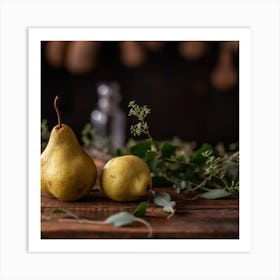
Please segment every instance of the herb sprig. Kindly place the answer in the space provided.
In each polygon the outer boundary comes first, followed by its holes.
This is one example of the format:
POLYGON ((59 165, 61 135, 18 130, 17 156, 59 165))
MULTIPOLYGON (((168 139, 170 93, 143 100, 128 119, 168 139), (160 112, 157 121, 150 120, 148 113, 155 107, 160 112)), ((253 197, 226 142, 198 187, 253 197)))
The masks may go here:
POLYGON ((128 108, 130 108, 128 115, 129 116, 135 116, 138 120, 138 122, 130 127, 131 134, 135 136, 140 136, 141 134, 145 134, 148 138, 148 139, 152 140, 151 134, 150 133, 148 124, 145 120, 148 115, 149 115, 151 110, 145 105, 141 107, 138 105, 137 105, 135 101, 131 101, 128 106, 128 108))
POLYGON ((200 195, 205 198, 213 199, 239 193, 239 152, 232 153, 226 153, 224 150, 221 156, 221 144, 216 151, 210 144, 204 144, 197 150, 193 150, 191 154, 184 153, 177 141, 177 145, 171 142, 156 142, 151 135, 149 126, 145 118, 152 112, 146 105, 142 106, 137 105, 135 101, 131 101, 128 106, 129 110, 128 116, 133 116, 137 118, 137 123, 130 128, 132 136, 139 136, 143 134, 148 138, 127 148, 129 152, 144 159, 150 168, 153 180, 153 186, 172 186, 178 192, 182 192, 191 194, 200 195))

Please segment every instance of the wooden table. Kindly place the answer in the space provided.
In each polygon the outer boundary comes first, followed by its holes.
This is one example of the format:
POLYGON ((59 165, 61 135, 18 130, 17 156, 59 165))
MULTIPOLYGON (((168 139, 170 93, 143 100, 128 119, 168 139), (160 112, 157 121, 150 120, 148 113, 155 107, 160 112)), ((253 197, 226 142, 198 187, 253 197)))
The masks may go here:
MULTIPOLYGON (((194 200, 187 200, 185 194, 176 194, 172 188, 154 188, 155 191, 164 191, 170 193, 172 200, 176 201, 176 213, 169 220, 167 218, 169 214, 163 212, 162 208, 151 202, 143 218, 152 226, 153 231, 152 238, 158 238, 162 239, 169 238, 214 239, 220 238, 227 239, 239 239, 239 201, 238 197, 232 197, 214 200, 209 200, 201 198, 194 200)), ((94 239, 115 238, 119 239, 132 238, 147 238, 148 234, 147 228, 143 225, 135 222, 129 225, 122 227, 116 227, 112 225, 96 224, 84 224, 72 219, 66 219, 58 220, 58 217, 65 218, 65 214, 53 214, 51 211, 55 208, 64 208, 83 218, 101 221, 113 214, 122 211, 133 212, 140 202, 121 203, 112 201, 103 196, 99 188, 97 188, 90 193, 87 197, 79 201, 73 202, 63 202, 56 199, 45 194, 41 195, 41 212, 43 217, 41 225, 41 238, 58 239, 94 239)))

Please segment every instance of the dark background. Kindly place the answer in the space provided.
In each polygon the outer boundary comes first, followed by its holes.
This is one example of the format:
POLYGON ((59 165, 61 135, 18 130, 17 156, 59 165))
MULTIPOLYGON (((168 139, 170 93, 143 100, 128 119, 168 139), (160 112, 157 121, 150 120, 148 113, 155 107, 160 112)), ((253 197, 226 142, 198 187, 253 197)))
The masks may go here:
MULTIPOLYGON (((227 89, 218 89, 211 83, 210 76, 216 67, 221 49, 221 42, 207 42, 207 51, 199 58, 195 60, 189 60, 182 57, 178 51, 178 42, 165 42, 164 47, 157 51, 146 51, 147 58, 144 63, 136 67, 128 67, 121 62, 119 51, 119 42, 102 42, 98 55, 98 62, 93 70, 80 74, 73 74, 64 67, 54 67, 49 64, 45 55, 45 49, 47 42, 42 42, 41 77, 41 119, 46 118, 51 129, 58 122, 53 106, 53 102, 56 95, 61 97, 60 109, 63 121, 71 126, 79 139, 84 125, 90 121, 90 113, 95 107, 97 98, 96 83, 103 81, 119 81, 122 95, 121 105, 127 116, 127 106, 130 100, 135 100, 138 105, 148 105, 151 109, 151 114, 148 119, 151 133, 154 139, 165 140, 177 136, 185 141, 196 141, 199 145, 206 142, 214 145, 221 141, 227 144, 238 142, 239 136, 239 82, 227 89)), ((239 51, 232 55, 232 62, 238 78, 239 66, 239 51)), ((127 129, 126 138, 130 137, 129 127, 136 120, 129 117, 127 121, 127 129)))

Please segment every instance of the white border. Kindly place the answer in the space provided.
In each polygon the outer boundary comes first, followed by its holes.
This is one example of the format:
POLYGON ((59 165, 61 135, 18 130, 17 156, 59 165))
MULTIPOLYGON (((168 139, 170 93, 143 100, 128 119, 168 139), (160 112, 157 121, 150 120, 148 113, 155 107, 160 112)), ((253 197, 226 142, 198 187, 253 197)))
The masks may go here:
POLYGON ((28 159, 29 188, 28 195, 29 200, 28 223, 28 252, 182 252, 250 252, 252 247, 252 138, 252 33, 250 28, 197 28, 175 27, 146 28, 141 27, 127 28, 123 27, 105 28, 28 28, 28 106, 29 112, 28 125, 28 159), (217 41, 235 40, 240 42, 240 153, 241 157, 240 172, 240 238, 236 240, 195 240, 191 239, 177 240, 109 240, 105 239, 89 240, 46 240, 40 238, 40 187, 40 161, 38 152, 40 148, 40 93, 40 47, 40 42, 51 40, 94 40, 99 41, 146 40, 183 41, 194 40, 217 41))
POLYGON ((117 280, 148 279, 167 280, 171 279, 220 280, 252 279, 257 280, 280 280, 279 266, 280 260, 280 237, 279 146, 280 140, 279 136, 280 104, 279 92, 280 60, 279 54, 280 44, 280 4, 278 0, 162 0, 121 0, 80 0, 58 1, 48 0, 33 1, 29 0, 0 0, 0 144, 0 280, 20 279, 37 280, 63 279, 72 280, 113 279, 117 280), (27 28, 33 26, 47 27, 68 26, 82 27, 87 26, 116 26, 198 26, 237 27, 248 26, 252 28, 253 38, 253 190, 253 244, 251 253, 229 253, 143 254, 100 254, 90 253, 60 254, 56 253, 32 254, 27 251, 27 135, 27 28))

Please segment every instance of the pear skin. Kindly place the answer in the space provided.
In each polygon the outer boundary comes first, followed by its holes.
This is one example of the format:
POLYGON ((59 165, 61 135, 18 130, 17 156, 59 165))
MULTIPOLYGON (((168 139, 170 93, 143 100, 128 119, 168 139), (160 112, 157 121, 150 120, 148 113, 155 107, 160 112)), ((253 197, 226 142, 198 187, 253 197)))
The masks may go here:
POLYGON ((105 165, 102 171, 100 183, 101 183, 101 188, 105 196, 106 196, 112 200, 120 202, 135 201, 148 195, 149 191, 152 187, 152 180, 150 170, 146 163, 140 158, 133 155, 125 155, 110 159, 105 165))
POLYGON ((49 194, 60 200, 67 201, 75 201, 87 195, 95 184, 97 173, 96 165, 91 157, 83 150, 71 128, 65 124, 56 125, 52 130, 47 146, 41 155, 41 191, 49 194))

